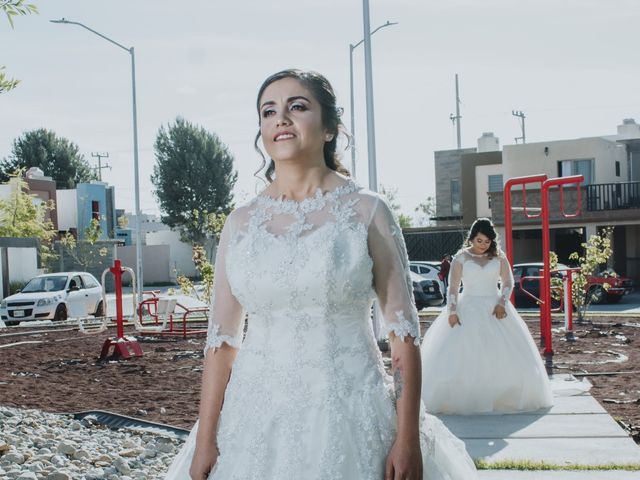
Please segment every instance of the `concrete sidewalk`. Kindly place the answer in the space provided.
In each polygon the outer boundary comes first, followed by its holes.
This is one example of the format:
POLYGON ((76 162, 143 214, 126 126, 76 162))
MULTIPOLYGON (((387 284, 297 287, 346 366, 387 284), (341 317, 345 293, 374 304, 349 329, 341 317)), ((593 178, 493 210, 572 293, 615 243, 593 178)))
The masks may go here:
MULTIPOLYGON (((553 408, 533 412, 501 415, 439 416, 449 429, 464 442, 470 455, 475 459, 481 458, 489 462, 509 460, 515 461, 519 460, 542 461, 549 464, 570 465, 640 464, 640 448, 590 394, 584 393, 576 396, 557 396, 553 408)), ((525 471, 503 470, 499 471, 480 471, 480 478, 484 480, 520 479, 524 480, 583 479, 621 480, 640 479, 640 471, 525 471)), ((555 375, 554 380, 565 379, 568 375, 555 375)))

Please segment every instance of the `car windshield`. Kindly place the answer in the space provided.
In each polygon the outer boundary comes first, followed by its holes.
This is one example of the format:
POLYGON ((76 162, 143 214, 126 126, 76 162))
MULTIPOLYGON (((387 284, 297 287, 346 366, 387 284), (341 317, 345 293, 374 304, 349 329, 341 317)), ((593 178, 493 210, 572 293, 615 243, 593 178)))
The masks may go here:
POLYGON ((37 277, 30 280, 21 291, 24 293, 43 292, 48 292, 64 290, 67 280, 67 276, 52 276, 48 277, 37 277))
POLYGON ((602 271, 601 271, 599 275, 603 277, 616 277, 618 276, 614 269, 610 268, 607 268, 602 271))

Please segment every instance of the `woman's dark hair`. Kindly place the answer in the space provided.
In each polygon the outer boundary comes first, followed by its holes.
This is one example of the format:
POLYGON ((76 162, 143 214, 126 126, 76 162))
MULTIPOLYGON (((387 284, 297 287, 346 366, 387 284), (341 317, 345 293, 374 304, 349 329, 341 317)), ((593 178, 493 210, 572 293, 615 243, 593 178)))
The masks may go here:
POLYGON ((486 253, 487 253, 489 257, 494 257, 499 254, 499 250, 497 242, 498 240, 498 236, 494 226, 489 218, 478 218, 472 225, 467 237, 465 244, 465 246, 471 246, 471 242, 478 234, 482 234, 489 238, 492 242, 486 253))
MULTIPOLYGON (((339 162, 339 156, 336 151, 338 134, 342 133, 350 139, 340 118, 343 110, 336 105, 336 97, 330 82, 322 75, 313 71, 304 71, 296 69, 287 69, 274 74, 267 78, 260 87, 257 98, 257 108, 260 119, 260 100, 266 88, 272 83, 285 78, 292 78, 298 80, 304 87, 308 89, 321 106, 321 114, 323 127, 334 136, 332 140, 324 143, 324 160, 328 168, 349 177, 349 171, 339 162)), ((261 135, 259 130, 254 141, 254 147, 263 159, 263 163, 256 174, 264 168, 267 162, 258 144, 261 135)), ((265 176, 269 182, 272 182, 275 169, 274 161, 270 160, 265 176)))

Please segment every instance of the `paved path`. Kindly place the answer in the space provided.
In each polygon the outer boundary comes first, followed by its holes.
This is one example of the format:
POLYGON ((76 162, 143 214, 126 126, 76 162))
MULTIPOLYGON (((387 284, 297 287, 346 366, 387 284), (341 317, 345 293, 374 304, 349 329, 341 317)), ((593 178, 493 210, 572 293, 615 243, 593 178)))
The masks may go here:
MULTIPOLYGON (((571 465, 599 465, 631 463, 640 465, 640 448, 600 405, 592 396, 587 393, 574 396, 556 397, 552 408, 536 412, 502 415, 439 416, 449 429, 465 442, 469 454, 474 458, 482 458, 487 461, 520 460, 543 461, 550 464, 571 465)), ((480 479, 520 479, 525 480, 542 479, 592 479, 613 480, 640 479, 640 470, 635 472, 613 471, 568 472, 564 471, 551 472, 487 471, 481 472, 480 479)), ((557 375, 554 380, 559 381, 567 375, 557 375)))

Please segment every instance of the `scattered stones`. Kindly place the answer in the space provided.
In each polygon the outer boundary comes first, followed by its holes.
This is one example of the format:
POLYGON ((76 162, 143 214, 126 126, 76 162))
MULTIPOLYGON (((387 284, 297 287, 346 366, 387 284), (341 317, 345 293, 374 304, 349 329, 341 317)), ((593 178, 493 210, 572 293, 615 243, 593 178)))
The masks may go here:
POLYGON ((78 421, 67 415, 56 415, 34 410, 12 408, 0 406, 0 422, 2 426, 0 444, 0 478, 15 480, 147 480, 162 479, 172 459, 177 453, 181 445, 181 441, 151 433, 125 429, 111 430, 92 421, 78 421))

